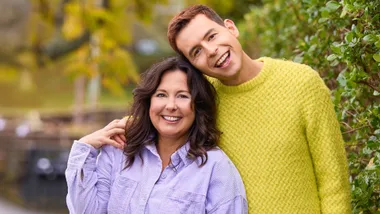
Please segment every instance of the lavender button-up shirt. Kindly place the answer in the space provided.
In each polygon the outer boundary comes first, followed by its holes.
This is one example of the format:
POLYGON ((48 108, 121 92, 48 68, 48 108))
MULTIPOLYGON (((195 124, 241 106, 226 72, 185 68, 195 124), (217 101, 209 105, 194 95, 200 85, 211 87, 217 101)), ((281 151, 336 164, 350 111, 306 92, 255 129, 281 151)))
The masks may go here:
POLYGON ((128 213, 137 214, 149 213, 158 214, 170 214, 189 213, 193 214, 210 213, 236 214, 247 213, 247 203, 245 191, 241 178, 236 168, 222 150, 216 149, 208 152, 208 161, 203 167, 199 167, 199 161, 193 161, 187 157, 188 143, 183 146, 171 156, 172 166, 168 166, 162 172, 162 163, 154 144, 145 146, 142 152, 142 160, 138 155, 131 167, 125 168, 126 158, 122 151, 111 146, 103 146, 99 155, 95 148, 87 144, 75 140, 70 153, 66 175, 68 188, 67 205, 72 214, 79 214, 86 213, 90 214, 103 213, 124 214, 128 213))

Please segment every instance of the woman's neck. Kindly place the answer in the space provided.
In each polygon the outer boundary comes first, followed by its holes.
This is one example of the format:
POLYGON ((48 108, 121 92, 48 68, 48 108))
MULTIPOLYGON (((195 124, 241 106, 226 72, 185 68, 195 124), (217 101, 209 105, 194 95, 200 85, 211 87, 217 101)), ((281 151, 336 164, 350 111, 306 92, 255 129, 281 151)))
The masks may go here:
POLYGON ((179 138, 170 138, 159 136, 157 146, 157 150, 162 162, 162 170, 164 170, 164 168, 170 164, 171 159, 171 155, 179 148, 186 143, 187 136, 186 136, 179 138))

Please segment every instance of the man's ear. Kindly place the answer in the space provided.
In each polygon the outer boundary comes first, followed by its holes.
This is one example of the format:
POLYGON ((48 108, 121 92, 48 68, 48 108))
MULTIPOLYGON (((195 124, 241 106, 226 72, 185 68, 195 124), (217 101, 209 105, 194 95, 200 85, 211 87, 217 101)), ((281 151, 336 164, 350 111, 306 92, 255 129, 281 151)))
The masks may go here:
POLYGON ((239 35, 239 31, 238 29, 232 20, 228 19, 225 19, 224 22, 225 27, 237 38, 239 35))

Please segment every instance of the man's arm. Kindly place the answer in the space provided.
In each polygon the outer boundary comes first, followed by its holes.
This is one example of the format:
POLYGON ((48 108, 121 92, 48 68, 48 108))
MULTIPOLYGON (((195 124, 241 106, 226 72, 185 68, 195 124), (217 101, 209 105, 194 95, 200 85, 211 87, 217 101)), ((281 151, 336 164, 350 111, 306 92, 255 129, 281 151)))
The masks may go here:
POLYGON ((304 104, 306 127, 306 134, 313 162, 317 183, 321 208, 321 213, 351 213, 349 179, 346 154, 344 147, 344 143, 328 89, 325 85, 323 81, 314 71, 308 83, 309 90, 305 90, 307 93, 304 104))

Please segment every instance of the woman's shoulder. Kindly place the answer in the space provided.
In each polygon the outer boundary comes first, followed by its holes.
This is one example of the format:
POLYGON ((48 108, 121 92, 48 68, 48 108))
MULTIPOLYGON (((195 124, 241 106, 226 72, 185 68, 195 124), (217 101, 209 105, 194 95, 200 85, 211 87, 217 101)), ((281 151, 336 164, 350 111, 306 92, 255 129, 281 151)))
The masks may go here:
POLYGON ((110 160, 113 165, 114 163, 116 167, 117 164, 122 165, 123 165, 123 160, 125 163, 125 156, 123 150, 121 150, 113 146, 109 145, 104 145, 100 150, 100 155, 106 155, 108 160, 110 160))
POLYGON ((219 164, 232 163, 228 156, 225 154, 223 150, 218 147, 215 148, 207 151, 208 158, 207 162, 209 162, 215 164, 219 164))

